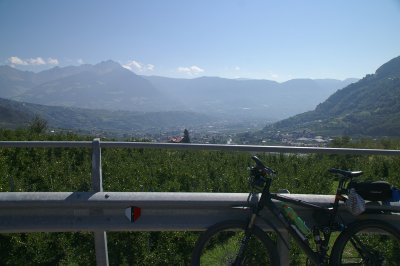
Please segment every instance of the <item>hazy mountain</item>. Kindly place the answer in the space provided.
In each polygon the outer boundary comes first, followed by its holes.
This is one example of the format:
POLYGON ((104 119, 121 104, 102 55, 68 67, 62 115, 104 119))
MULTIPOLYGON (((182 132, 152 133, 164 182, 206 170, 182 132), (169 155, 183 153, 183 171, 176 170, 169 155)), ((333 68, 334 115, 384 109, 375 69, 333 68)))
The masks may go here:
POLYGON ((184 111, 197 112, 239 122, 254 119, 266 121, 275 121, 289 117, 296 114, 311 110, 337 90, 346 86, 355 80, 328 80, 296 79, 281 83, 267 80, 229 79, 213 77, 204 77, 192 79, 178 79, 159 77, 151 77, 139 76, 124 68, 118 63, 111 61, 107 61, 94 65, 87 64, 79 66, 57 67, 37 73, 21 71, 5 66, 0 69, 0 97, 44 105, 77 107, 82 108, 137 111, 184 111))
MULTIPOLYGON (((35 82, 38 84, 42 84, 51 81, 59 79, 78 74, 82 72, 84 72, 92 70, 92 69, 96 67, 88 64, 83 64, 85 65, 75 66, 59 67, 57 66, 53 68, 46 70, 40 72, 35 75, 35 82)), ((104 65, 104 61, 103 63, 100 63, 100 65, 104 65)), ((108 62, 110 63, 111 66, 112 62, 108 62)))
POLYGON ((57 67, 37 73, 32 72, 28 71, 22 71, 6 65, 0 67, 0 97, 5 98, 12 98, 20 95, 31 89, 36 86, 47 82, 65 77, 79 73, 89 69, 94 66, 88 65, 76 66, 62 67, 64 68, 57 67))
POLYGON ((256 118, 274 121, 313 109, 318 104, 322 102, 338 89, 342 88, 357 80, 351 79, 343 81, 328 79, 324 80, 296 79, 282 83, 266 80, 228 79, 213 77, 204 77, 193 79, 178 79, 150 76, 152 77, 144 77, 160 90, 174 96, 190 110, 200 112, 206 112, 225 115, 240 119, 256 118))
POLYGON ((164 129, 180 129, 193 126, 200 124, 204 125, 211 122, 215 122, 216 118, 195 113, 175 111, 165 112, 151 112, 147 113, 143 112, 117 111, 87 109, 68 107, 56 107, 20 102, 0 98, 0 128, 17 128, 26 127, 36 114, 48 122, 49 127, 87 132, 96 131, 104 131, 117 133, 144 132, 146 131, 157 132, 164 129))
POLYGON ((9 98, 19 95, 23 93, 37 84, 34 80, 35 73, 26 71, 21 71, 13 68, 9 66, 0 66, 0 97, 9 98))
POLYGON ((375 74, 368 75, 359 81, 348 86, 336 92, 325 101, 316 107, 314 111, 307 112, 279 122, 272 126, 267 126, 264 130, 279 129, 284 130, 307 129, 328 134, 347 135, 390 136, 400 136, 400 56, 391 60, 379 68, 375 74))
POLYGON ((96 109, 124 110, 137 111, 163 111, 176 109, 177 103, 152 86, 148 81, 126 69, 111 60, 94 65, 84 65, 77 67, 55 68, 38 74, 37 79, 46 82, 34 87, 22 94, 14 98, 21 101, 54 106, 65 106, 96 109))

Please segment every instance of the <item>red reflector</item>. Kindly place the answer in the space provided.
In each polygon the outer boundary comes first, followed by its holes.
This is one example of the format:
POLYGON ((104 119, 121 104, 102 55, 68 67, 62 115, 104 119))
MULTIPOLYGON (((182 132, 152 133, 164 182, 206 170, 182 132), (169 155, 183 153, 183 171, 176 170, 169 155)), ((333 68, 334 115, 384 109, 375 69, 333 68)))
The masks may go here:
POLYGON ((134 222, 140 217, 141 213, 141 208, 137 207, 131 207, 131 213, 132 217, 131 218, 131 222, 134 222))

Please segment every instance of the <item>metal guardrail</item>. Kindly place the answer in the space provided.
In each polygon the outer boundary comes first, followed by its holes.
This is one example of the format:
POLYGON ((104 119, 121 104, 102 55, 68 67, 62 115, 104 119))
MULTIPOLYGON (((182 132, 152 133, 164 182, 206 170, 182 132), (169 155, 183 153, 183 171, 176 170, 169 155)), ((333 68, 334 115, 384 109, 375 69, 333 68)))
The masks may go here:
MULTIPOLYGON (((280 153, 298 153, 302 154, 313 153, 336 154, 375 155, 385 155, 396 156, 400 155, 400 150, 363 149, 277 146, 231 145, 199 144, 190 144, 119 142, 101 142, 98 138, 91 141, 0 141, 0 148, 61 148, 92 148, 92 192, 12 192, 0 193, 0 232, 31 232, 94 231, 97 265, 108 265, 107 238, 105 231, 173 231, 188 230, 192 231, 203 230, 218 221, 229 219, 242 219, 246 217, 244 209, 231 207, 247 205, 247 194, 239 193, 162 193, 118 192, 103 192, 102 181, 101 154, 101 148, 133 148, 236 151, 280 153), (142 209, 141 218, 132 224, 130 213, 135 206, 142 209)), ((291 195, 287 196, 303 199, 319 205, 326 205, 333 201, 332 196, 326 195, 291 195)), ((385 216, 385 220, 390 222, 399 227, 400 215, 385 216)), ((310 223, 312 214, 302 209, 295 210, 310 223)), ((287 250, 281 250, 281 257, 287 257, 287 250)), ((342 215, 350 219, 354 218, 342 211, 342 215)), ((260 226, 268 231, 268 226, 261 222, 260 226)), ((397 204, 390 208, 400 208, 397 204)), ((284 264, 288 263, 286 258, 284 264)))
MULTIPOLYGON (((333 154, 371 155, 379 155, 400 156, 400 150, 376 149, 335 148, 315 147, 274 146, 242 145, 205 144, 186 144, 164 143, 138 142, 117 142, 103 141, 101 142, 97 139, 101 148, 133 148, 156 149, 194 150, 207 150, 260 152, 279 153, 295 153, 306 154, 310 153, 333 154)), ((27 147, 48 148, 57 148, 61 147, 70 148, 91 148, 95 140, 93 141, 0 141, 0 147, 7 148, 27 147)))
MULTIPOLYGON (((62 232, 85 231, 97 232, 110 231, 202 231, 219 221, 233 219, 246 220, 250 209, 238 208, 257 202, 258 196, 247 202, 248 193, 207 193, 167 192, 9 192, 0 194, 0 233, 33 232, 62 232), (132 207, 141 208, 141 215, 136 221, 132 221, 132 207)), ((334 195, 285 194, 286 197, 305 200, 320 206, 330 206, 334 199, 334 195)), ((400 215, 362 215, 361 218, 372 217, 390 222, 400 228, 400 215)), ((294 206, 299 215, 311 226, 313 225, 312 210, 294 206)), ((399 204, 390 206, 367 205, 367 209, 373 209, 400 210, 399 204)), ((340 208, 341 216, 348 221, 356 219, 343 208, 340 208)), ((259 225, 266 230, 270 230, 269 226, 259 219, 259 225)), ((265 217, 274 217, 265 210, 265 217)), ((278 222, 275 227, 283 229, 278 222)))

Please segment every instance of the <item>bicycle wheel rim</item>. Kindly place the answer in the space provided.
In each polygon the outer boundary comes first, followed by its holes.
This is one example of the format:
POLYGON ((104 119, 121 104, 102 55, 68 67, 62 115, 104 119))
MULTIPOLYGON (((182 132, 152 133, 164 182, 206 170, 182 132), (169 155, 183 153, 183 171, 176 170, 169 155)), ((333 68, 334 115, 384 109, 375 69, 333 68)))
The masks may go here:
POLYGON ((193 265, 277 265, 276 261, 277 259, 273 244, 260 229, 255 228, 252 235, 248 239, 239 262, 238 257, 240 249, 245 238, 245 231, 244 229, 246 225, 244 222, 229 222, 218 225, 206 231, 204 235, 199 240, 196 246, 193 258, 194 262, 193 265))
POLYGON ((400 240, 399 233, 393 228, 385 223, 373 221, 374 222, 367 222, 359 226, 355 226, 350 232, 340 239, 340 247, 338 250, 337 261, 336 265, 399 265, 400 257, 400 240))

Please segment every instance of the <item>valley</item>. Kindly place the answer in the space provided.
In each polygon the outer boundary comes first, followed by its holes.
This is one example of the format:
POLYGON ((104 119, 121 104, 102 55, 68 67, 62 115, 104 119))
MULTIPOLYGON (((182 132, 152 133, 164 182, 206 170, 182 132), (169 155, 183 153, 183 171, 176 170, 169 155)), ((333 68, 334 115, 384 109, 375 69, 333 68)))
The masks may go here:
POLYGON ((398 137, 400 126, 400 92, 400 56, 384 64, 373 74, 369 74, 360 80, 348 79, 344 81, 328 80, 295 79, 282 83, 265 80, 240 80, 206 77, 191 79, 178 79, 150 76, 138 76, 112 60, 93 65, 84 65, 76 67, 55 68, 38 73, 24 72, 5 66, 0 67, 0 97, 0 106, 2 110, 0 124, 4 128, 17 128, 26 127, 34 116, 39 116, 48 122, 49 129, 53 132, 69 132, 118 139, 143 139, 160 142, 168 142, 171 137, 178 136, 187 128, 191 134, 193 142, 198 143, 284 145, 325 145, 333 138, 345 135, 359 138, 366 137, 398 137))

